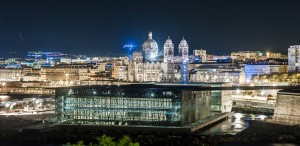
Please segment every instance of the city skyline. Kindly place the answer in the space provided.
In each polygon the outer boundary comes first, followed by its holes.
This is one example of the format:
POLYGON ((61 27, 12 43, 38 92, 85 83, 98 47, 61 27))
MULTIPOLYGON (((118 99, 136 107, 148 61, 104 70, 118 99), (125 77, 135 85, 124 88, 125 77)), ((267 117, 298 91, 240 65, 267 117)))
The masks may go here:
POLYGON ((298 25, 300 21, 299 0, 180 0, 87 0, 0 0, 0 124, 0 144, 5 145, 132 145, 217 145, 256 144, 260 145, 281 144, 296 145, 300 143, 300 55, 300 30, 298 25))
POLYGON ((287 1, 272 0, 258 1, 234 1, 236 0, 224 1, 217 0, 211 1, 189 1, 185 2, 164 0, 148 2, 131 0, 125 1, 91 1, 87 2, 81 1, 45 1, 41 2, 37 1, 16 1, 0 0, 0 21, 5 22, 0 24, 0 49, 4 52, 0 57, 5 57, 10 52, 16 52, 18 56, 23 57, 27 51, 59 51, 68 53, 94 55, 106 55, 109 53, 124 53, 123 44, 134 43, 141 51, 141 46, 144 40, 147 39, 147 33, 151 30, 160 50, 162 50, 164 41, 169 37, 176 43, 179 43, 181 38, 185 37, 190 46, 190 50, 205 48, 208 54, 225 55, 235 51, 241 50, 264 51, 267 49, 274 52, 286 53, 289 46, 298 44, 300 35, 297 25, 299 20, 300 15, 297 11, 297 6, 299 2, 291 0, 287 1))

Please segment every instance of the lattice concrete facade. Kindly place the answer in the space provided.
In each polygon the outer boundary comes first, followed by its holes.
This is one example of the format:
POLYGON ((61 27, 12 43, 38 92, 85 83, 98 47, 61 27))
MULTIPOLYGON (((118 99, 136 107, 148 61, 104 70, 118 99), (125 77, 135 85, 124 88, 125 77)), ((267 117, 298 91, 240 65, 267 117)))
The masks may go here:
POLYGON ((56 90, 56 117, 59 123, 68 124, 99 125, 132 125, 155 126, 184 126, 202 119, 210 115, 211 113, 210 91, 197 91, 185 90, 178 88, 158 88, 160 87, 151 88, 147 85, 119 86, 115 85, 107 86, 102 86, 80 87, 60 88, 56 90))

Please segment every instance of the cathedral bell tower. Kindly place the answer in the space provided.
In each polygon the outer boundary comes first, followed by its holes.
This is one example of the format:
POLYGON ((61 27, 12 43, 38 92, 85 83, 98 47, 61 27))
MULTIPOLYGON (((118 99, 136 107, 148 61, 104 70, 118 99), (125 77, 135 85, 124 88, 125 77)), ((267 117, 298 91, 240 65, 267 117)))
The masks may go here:
POLYGON ((163 81, 166 82, 170 82, 174 81, 174 65, 173 61, 174 53, 174 44, 173 44, 171 39, 168 37, 164 45, 164 60, 163 77, 163 81))
POLYGON ((173 45, 171 38, 170 40, 169 36, 164 45, 164 63, 169 63, 173 62, 174 52, 174 43, 173 45))
POLYGON ((187 42, 184 38, 184 36, 179 45, 179 55, 182 56, 182 61, 184 62, 188 62, 188 58, 189 52, 188 54, 189 50, 189 47, 187 42))
POLYGON ((188 51, 189 47, 186 40, 185 41, 184 36, 179 45, 179 55, 181 55, 182 59, 182 71, 181 69, 182 82, 188 82, 188 55, 189 55, 188 51))

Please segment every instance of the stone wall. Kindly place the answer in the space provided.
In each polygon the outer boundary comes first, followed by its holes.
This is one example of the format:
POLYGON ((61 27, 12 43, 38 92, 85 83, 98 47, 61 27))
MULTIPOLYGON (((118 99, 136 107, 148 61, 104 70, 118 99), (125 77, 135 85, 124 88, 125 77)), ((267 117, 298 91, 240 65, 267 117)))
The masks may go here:
POLYGON ((300 124, 300 93, 292 92, 278 92, 277 100, 273 117, 272 121, 281 122, 293 124, 300 124))

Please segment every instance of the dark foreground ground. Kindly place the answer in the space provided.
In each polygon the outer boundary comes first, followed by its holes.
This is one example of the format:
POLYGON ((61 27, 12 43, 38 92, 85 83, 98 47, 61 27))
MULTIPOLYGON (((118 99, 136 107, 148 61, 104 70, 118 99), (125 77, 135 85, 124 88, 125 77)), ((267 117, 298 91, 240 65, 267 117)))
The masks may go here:
POLYGON ((178 145, 182 145, 186 146, 193 145, 239 145, 247 146, 253 145, 257 146, 262 145, 278 145, 287 144, 292 146, 295 145, 300 145, 300 137, 298 131, 300 132, 300 128, 296 126, 290 127, 291 126, 264 125, 264 123, 252 123, 253 126, 235 135, 229 135, 203 136, 195 134, 191 135, 161 135, 146 133, 133 133, 129 134, 126 132, 98 131, 94 132, 81 130, 85 127, 80 127, 68 130, 67 127, 62 127, 53 125, 43 124, 42 120, 49 115, 31 115, 34 116, 25 118, 20 116, 0 116, 0 145, 42 145, 46 146, 51 145, 60 145, 68 143, 75 143, 80 140, 85 141, 87 145, 91 142, 96 143, 95 138, 104 134, 114 137, 118 139, 125 135, 129 135, 134 142, 138 142, 142 145, 171 145, 169 146, 178 145), (36 119, 34 120, 28 120, 30 119, 36 119))

